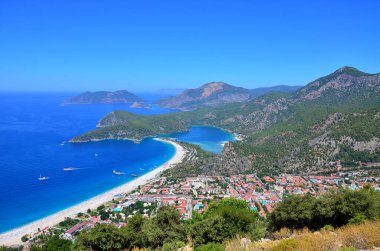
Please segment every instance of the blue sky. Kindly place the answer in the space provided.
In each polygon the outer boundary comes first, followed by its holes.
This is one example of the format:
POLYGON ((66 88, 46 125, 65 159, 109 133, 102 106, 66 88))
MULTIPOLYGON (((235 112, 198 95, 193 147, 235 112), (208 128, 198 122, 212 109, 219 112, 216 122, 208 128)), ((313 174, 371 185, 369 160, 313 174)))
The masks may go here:
POLYGON ((137 0, 110 1, 98 0, 33 1, 1 0, 0 5, 0 90, 13 91, 71 91, 127 89, 133 91, 149 91, 164 88, 182 88, 195 87, 210 81, 221 81, 250 88, 280 84, 303 85, 344 65, 349 65, 371 73, 380 72, 380 1, 326 0, 303 1, 239 0, 189 0, 177 1, 137 0))

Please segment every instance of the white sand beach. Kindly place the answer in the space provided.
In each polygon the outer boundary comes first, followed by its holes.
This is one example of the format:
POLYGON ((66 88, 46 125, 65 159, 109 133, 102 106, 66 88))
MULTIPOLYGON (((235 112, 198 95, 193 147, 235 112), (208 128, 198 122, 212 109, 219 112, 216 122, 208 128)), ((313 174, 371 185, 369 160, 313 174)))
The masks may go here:
POLYGON ((1 234, 0 235, 0 246, 5 245, 9 246, 11 245, 22 244, 21 239, 23 235, 35 232, 38 228, 43 229, 48 226, 50 227, 55 225, 64 220, 65 217, 73 217, 79 212, 85 212, 88 208, 92 209, 97 207, 100 205, 113 199, 114 195, 122 193, 129 193, 139 186, 158 176, 163 171, 182 161, 186 151, 177 143, 172 141, 156 138, 154 139, 157 140, 172 144, 176 149, 175 155, 169 160, 162 165, 147 173, 129 182, 83 202, 54 214, 20 227, 1 234))

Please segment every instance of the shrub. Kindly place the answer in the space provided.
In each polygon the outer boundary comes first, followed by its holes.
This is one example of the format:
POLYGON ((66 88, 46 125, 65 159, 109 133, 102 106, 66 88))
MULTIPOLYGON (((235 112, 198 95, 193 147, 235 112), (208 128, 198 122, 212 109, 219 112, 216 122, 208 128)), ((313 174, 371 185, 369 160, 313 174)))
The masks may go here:
POLYGON ((287 239, 283 239, 279 241, 276 245, 269 249, 272 251, 286 251, 295 250, 295 249, 297 245, 297 241, 291 238, 287 239))
POLYGON ((339 246, 337 241, 337 237, 335 233, 329 231, 315 232, 313 233, 307 230, 305 230, 301 233, 297 234, 294 238, 296 239, 297 243, 296 248, 297 246, 297 250, 321 251, 330 251, 337 250, 339 246))
POLYGON ((29 239, 27 235, 23 235, 21 238, 22 242, 25 242, 29 240, 27 239, 29 239))
POLYGON ((325 225, 322 229, 321 227, 321 231, 331 231, 329 232, 334 231, 334 227, 330 225, 325 225))
POLYGON ((357 251, 357 249, 353 247, 342 247, 338 250, 341 251, 357 251))
POLYGON ((281 228, 280 230, 272 233, 273 238, 277 240, 291 237, 292 233, 292 231, 290 229, 286 228, 281 228))
POLYGON ((225 246, 225 250, 228 251, 245 251, 249 250, 250 247, 252 243, 251 240, 244 238, 236 238, 227 242, 225 246))
POLYGON ((194 249, 196 250, 193 251, 224 251, 225 249, 223 245, 222 244, 214 243, 207 243, 209 244, 202 245, 194 249))
POLYGON ((360 213, 356 214, 353 218, 350 219, 348 223, 351 224, 356 224, 356 225, 364 223, 366 219, 366 216, 360 213))
POLYGON ((165 245, 163 245, 161 251, 175 251, 179 249, 180 248, 185 247, 185 243, 181 241, 175 241, 171 242, 167 242, 163 244, 165 245))

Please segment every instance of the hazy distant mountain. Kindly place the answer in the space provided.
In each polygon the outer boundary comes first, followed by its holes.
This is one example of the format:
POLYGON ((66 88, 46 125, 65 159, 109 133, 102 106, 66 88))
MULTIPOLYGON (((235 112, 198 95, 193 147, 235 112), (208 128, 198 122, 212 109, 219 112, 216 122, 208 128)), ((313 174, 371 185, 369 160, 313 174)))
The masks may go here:
POLYGON ((124 103, 139 102, 143 101, 142 99, 134 94, 129 92, 125 90, 119 90, 121 91, 110 92, 106 91, 90 92, 85 92, 79 95, 70 98, 64 101, 63 104, 101 104, 124 103))
POLYGON ((294 92, 302 86, 291 86, 283 85, 268 87, 256 88, 252 90, 227 84, 222 82, 212 82, 195 89, 191 89, 183 90, 180 94, 162 99, 157 102, 160 106, 168 108, 176 108, 184 110, 192 110, 201 106, 216 106, 222 104, 238 102, 243 102, 260 96, 270 92, 278 92, 289 93, 294 92))
POLYGON ((154 92, 154 93, 166 95, 170 96, 173 95, 177 95, 181 93, 187 89, 183 88, 167 88, 165 89, 160 89, 154 92))
POLYGON ((283 85, 279 85, 277 86, 265 87, 261 87, 253 89, 252 90, 252 91, 256 97, 257 95, 257 97, 270 92, 278 92, 289 93, 294 92, 303 87, 304 86, 293 86, 283 85))
POLYGON ((176 108, 184 110, 191 110, 196 108, 200 106, 215 106, 221 104, 246 101, 250 99, 253 91, 240 87, 233 86, 222 82, 211 82, 204 85, 198 88, 194 89, 189 89, 184 91, 180 94, 176 96, 163 99, 157 102, 160 106, 168 108, 176 108))

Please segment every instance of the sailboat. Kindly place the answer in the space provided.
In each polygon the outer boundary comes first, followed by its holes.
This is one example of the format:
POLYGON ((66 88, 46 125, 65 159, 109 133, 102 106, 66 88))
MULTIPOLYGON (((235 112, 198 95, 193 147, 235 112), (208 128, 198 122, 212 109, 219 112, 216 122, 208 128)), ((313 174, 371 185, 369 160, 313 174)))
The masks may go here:
POLYGON ((49 178, 50 177, 43 176, 42 177, 40 173, 40 177, 37 179, 41 181, 48 180, 49 178))
POLYGON ((113 174, 118 175, 123 175, 126 173, 122 172, 119 172, 115 170, 113 170, 113 174))

